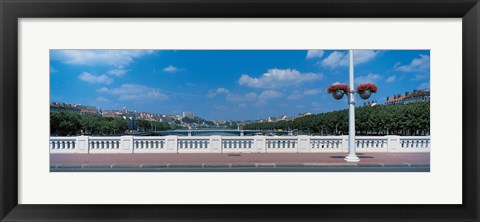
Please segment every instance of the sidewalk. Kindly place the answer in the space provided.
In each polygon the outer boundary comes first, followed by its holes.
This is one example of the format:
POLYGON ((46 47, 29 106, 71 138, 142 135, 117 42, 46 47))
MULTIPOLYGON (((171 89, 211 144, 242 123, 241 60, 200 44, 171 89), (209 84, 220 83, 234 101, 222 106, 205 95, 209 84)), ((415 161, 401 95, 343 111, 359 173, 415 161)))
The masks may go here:
POLYGON ((344 159, 346 153, 263 153, 222 154, 202 153, 195 154, 191 153, 179 154, 175 153, 167 154, 160 154, 155 153, 151 154, 50 154, 50 163, 52 171, 59 171, 59 169, 70 169, 74 168, 89 169, 93 171, 100 171, 105 168, 114 169, 131 169, 128 171, 136 171, 133 169, 152 169, 156 168, 169 169, 208 169, 212 170, 224 168, 224 169, 267 168, 313 168, 338 167, 342 168, 349 167, 366 167, 373 168, 390 167, 401 168, 420 167, 429 169, 430 163, 430 153, 357 153, 361 160, 359 163, 347 163, 344 159))

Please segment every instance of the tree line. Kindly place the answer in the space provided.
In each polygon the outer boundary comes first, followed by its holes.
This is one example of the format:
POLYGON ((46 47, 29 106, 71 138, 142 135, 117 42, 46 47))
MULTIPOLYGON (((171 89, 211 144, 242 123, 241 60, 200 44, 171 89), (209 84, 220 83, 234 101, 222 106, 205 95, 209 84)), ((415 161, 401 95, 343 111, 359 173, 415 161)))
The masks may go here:
MULTIPOLYGON (((53 135, 63 136, 83 134, 100 135, 119 135, 124 133, 128 128, 127 120, 120 118, 96 116, 97 115, 82 115, 73 113, 63 112, 50 112, 50 134, 53 135)), ((144 131, 158 130, 158 131, 171 129, 171 126, 167 123, 159 123, 151 121, 141 120, 137 120, 137 126, 144 131)))
POLYGON ((182 120, 182 122, 191 124, 193 123, 200 124, 198 125, 203 124, 210 126, 214 126, 215 125, 214 122, 206 120, 202 118, 195 116, 194 118, 184 117, 182 120))
POLYGON ((139 131, 143 132, 162 131, 169 130, 177 128, 178 127, 171 126, 170 124, 162 122, 157 122, 145 120, 138 120, 137 125, 139 131))
MULTIPOLYGON (((356 120, 355 118, 356 135, 388 135, 390 134, 406 136, 409 135, 428 135, 430 131, 430 102, 419 102, 408 104, 387 106, 389 105, 383 105, 356 107, 355 112, 356 120)), ((348 134, 348 109, 335 111, 310 115, 298 118, 292 121, 285 121, 258 123, 252 123, 244 125, 242 129, 249 130, 291 130, 296 131, 301 134, 340 135, 348 134)))

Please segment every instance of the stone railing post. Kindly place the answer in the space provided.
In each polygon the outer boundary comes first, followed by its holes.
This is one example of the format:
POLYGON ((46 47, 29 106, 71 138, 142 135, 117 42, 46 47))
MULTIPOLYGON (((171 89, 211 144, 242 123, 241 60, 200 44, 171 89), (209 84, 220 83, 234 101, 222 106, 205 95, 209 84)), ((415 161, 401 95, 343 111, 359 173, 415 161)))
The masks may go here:
POLYGON ((122 153, 133 153, 134 151, 134 137, 132 136, 121 136, 120 139, 120 147, 119 152, 122 153))
POLYGON ((348 153, 348 149, 349 143, 348 135, 344 135, 342 136, 341 136, 342 152, 348 153))
POLYGON ((400 136, 393 135, 389 135, 388 137, 387 135, 387 152, 400 152, 401 146, 400 140, 400 136))
POLYGON ((221 153, 223 152, 222 147, 222 137, 220 136, 210 136, 209 139, 209 151, 212 153, 221 153))
POLYGON ((253 145, 253 152, 256 153, 266 153, 266 136, 254 136, 253 145))
POLYGON ((77 136, 76 138, 75 145, 76 147, 75 146, 76 153, 89 153, 89 137, 87 136, 77 136))
POLYGON ((298 153, 309 153, 310 151, 311 144, 310 143, 310 136, 306 135, 299 135, 298 137, 297 135, 298 142, 297 140, 298 147, 297 145, 298 151, 298 153))
POLYGON ((165 136, 165 138, 166 152, 173 153, 178 153, 178 136, 165 136))

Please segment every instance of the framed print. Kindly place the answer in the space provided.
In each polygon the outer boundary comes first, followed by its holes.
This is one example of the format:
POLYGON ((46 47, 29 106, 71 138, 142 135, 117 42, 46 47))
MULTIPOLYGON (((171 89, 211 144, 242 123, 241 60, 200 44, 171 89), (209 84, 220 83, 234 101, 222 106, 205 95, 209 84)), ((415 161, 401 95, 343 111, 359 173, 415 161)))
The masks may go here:
POLYGON ((478 76, 479 6, 477 1, 305 1, 161 1, 40 1, 2 1, 1 74, 1 197, 0 213, 2 221, 95 220, 167 221, 184 220, 362 221, 367 220, 406 221, 478 221, 478 76))
POLYGON ((156 171, 249 172, 330 172, 430 172, 430 50, 274 50, 200 49, 154 50, 50 49, 50 172, 152 172, 156 171), (358 120, 353 126, 348 121, 348 111, 342 98, 353 97, 349 92, 358 93, 357 104, 364 106, 353 109, 358 120), (327 88, 328 81, 343 81, 346 76, 337 75, 347 70, 349 64, 358 88, 334 82, 327 88), (284 66, 288 64, 289 68, 252 69, 247 67, 284 66), (64 75, 55 73, 73 73, 80 67, 93 71, 64 75), (398 91, 405 93, 386 97, 386 103, 376 100, 398 91), (252 74, 237 74, 231 69, 253 72, 252 74), (395 72, 399 74, 374 74, 370 73, 395 72), (350 142, 350 135, 355 135, 355 143, 350 142), (96 74, 106 67, 105 74, 96 74), (377 68, 387 63, 391 66, 377 68), (408 63, 402 66, 398 60, 408 63), (167 65, 165 60, 176 64, 167 65), (345 62, 351 54, 350 63, 345 62), (152 67, 148 72, 143 67, 152 67), (204 58, 199 61, 191 58, 204 58))

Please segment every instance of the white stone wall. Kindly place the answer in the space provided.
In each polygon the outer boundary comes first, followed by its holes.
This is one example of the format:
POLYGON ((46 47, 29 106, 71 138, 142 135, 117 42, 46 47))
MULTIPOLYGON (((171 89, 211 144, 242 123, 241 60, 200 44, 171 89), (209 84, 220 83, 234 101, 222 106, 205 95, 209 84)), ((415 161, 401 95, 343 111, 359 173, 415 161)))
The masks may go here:
MULTIPOLYGON (((348 152, 348 136, 311 136, 301 135, 299 136, 274 136, 270 137, 266 136, 132 136, 110 137, 91 137, 87 136, 67 137, 50 137, 50 153, 155 153, 311 153, 348 152)), ((388 136, 357 136, 355 142, 357 152, 389 152, 393 153, 410 152, 430 152, 430 136, 410 136, 406 137, 400 136, 390 135, 388 136)))
POLYGON ((356 145, 356 151, 358 152, 362 152, 366 153, 371 152, 388 152, 388 140, 387 136, 357 136, 355 139, 356 145))

